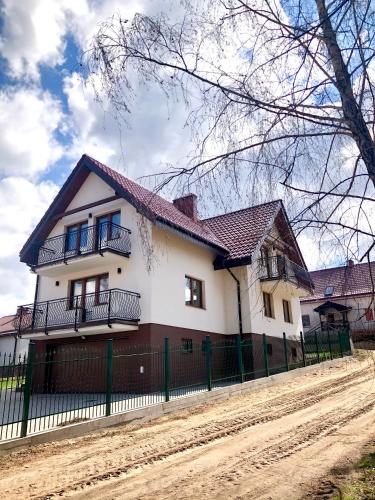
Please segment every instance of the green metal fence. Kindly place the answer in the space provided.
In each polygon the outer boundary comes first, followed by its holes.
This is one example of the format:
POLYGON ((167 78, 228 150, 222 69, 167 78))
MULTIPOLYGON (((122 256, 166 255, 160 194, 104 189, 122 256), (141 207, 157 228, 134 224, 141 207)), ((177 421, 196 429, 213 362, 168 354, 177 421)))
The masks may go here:
POLYGON ((15 358, 9 354, 0 354, 0 440, 12 439, 71 423, 105 416, 157 404, 180 397, 264 377, 351 354, 350 338, 347 331, 323 332, 316 331, 312 334, 288 339, 284 333, 280 338, 257 335, 245 340, 236 335, 219 342, 212 342, 209 336, 199 343, 186 338, 181 345, 174 344, 172 339, 166 338, 161 346, 139 345, 128 346, 118 340, 101 341, 51 346, 44 353, 38 353, 35 345, 31 343, 27 356, 15 358))

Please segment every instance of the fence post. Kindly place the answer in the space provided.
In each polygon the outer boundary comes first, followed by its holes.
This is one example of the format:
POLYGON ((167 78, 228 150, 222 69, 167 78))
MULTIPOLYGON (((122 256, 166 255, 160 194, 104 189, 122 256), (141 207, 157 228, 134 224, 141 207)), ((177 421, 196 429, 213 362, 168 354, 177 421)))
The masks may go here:
POLYGON ((329 349, 330 357, 331 361, 333 359, 332 350, 331 339, 329 330, 327 330, 327 334, 329 349))
POLYGON ((303 362, 303 366, 306 367, 306 363, 305 348, 304 339, 302 331, 300 333, 301 346, 303 362))
POLYGON ((170 399, 170 393, 169 389, 170 381, 170 358, 169 345, 169 341, 168 337, 165 337, 164 342, 164 388, 165 400, 167 403, 170 399))
POLYGON ((241 337, 240 335, 236 335, 236 344, 238 361, 240 380, 240 382, 243 383, 244 381, 244 372, 243 359, 242 352, 241 337))
POLYGON ((269 375, 269 369, 268 358, 267 347, 267 343, 266 334, 263 334, 263 345, 264 357, 265 371, 267 378, 269 375))
POLYGON ((111 414, 112 393, 113 371, 113 342, 110 338, 107 342, 107 348, 106 371, 106 416, 110 416, 111 414))
POLYGON ((205 340, 206 356, 206 361, 207 381, 207 390, 210 391, 212 390, 212 353, 211 340, 209 336, 206 336, 205 340))
POLYGON ((30 401, 32 384, 33 366, 35 355, 35 344, 30 342, 28 352, 25 377, 25 381, 23 393, 23 407, 22 416, 21 433, 21 437, 25 437, 27 434, 27 428, 29 413, 30 401))
POLYGON ((284 355, 285 365, 286 371, 289 371, 288 358, 288 352, 287 341, 286 334, 287 333, 283 332, 283 337, 284 351, 284 355))
POLYGON ((316 347, 317 359, 317 363, 320 363, 320 356, 319 349, 318 338, 317 331, 315 331, 315 341, 316 347))
POLYGON ((342 338, 341 333, 342 333, 340 329, 338 332, 338 337, 340 350, 340 354, 341 358, 343 357, 343 353, 342 338))

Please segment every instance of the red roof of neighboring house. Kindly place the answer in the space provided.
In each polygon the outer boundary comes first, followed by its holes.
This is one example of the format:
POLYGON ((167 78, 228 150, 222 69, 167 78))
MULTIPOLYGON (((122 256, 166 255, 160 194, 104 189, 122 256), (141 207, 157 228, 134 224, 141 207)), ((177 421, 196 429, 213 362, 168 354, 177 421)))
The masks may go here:
POLYGON ((265 234, 266 230, 274 220, 282 205, 280 200, 270 202, 203 220, 205 225, 210 228, 229 250, 229 259, 240 259, 251 255, 255 250, 259 242, 265 234))
POLYGON ((310 272, 311 279, 313 280, 315 286, 314 295, 301 299, 302 302, 306 302, 320 300, 330 300, 341 297, 372 294, 375 287, 375 262, 363 263, 324 269, 310 272), (334 287, 332 295, 325 295, 325 289, 329 286, 334 287))
POLYGON ((7 334, 14 332, 15 330, 13 323, 14 318, 15 320, 15 315, 6 315, 8 316, 1 317, 0 320, 0 335, 7 334))
POLYGON ((214 248, 226 262, 240 259, 245 257, 250 258, 260 240, 264 237, 277 217, 283 220, 283 225, 288 228, 286 233, 290 243, 300 261, 304 264, 281 201, 279 200, 215 217, 204 220, 194 220, 183 213, 172 203, 87 155, 83 155, 47 211, 25 244, 20 253, 21 260, 28 263, 32 261, 33 252, 38 248, 38 242, 45 240, 59 218, 64 212, 91 171, 112 187, 117 195, 124 198, 148 218, 154 222, 166 224, 196 240, 200 241, 214 248))

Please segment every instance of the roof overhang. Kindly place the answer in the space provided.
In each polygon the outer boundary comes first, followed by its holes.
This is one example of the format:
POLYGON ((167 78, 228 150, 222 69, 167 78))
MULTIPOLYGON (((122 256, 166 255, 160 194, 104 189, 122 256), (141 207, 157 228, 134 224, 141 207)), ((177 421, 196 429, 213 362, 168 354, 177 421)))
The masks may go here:
POLYGON ((227 250, 197 235, 185 230, 179 226, 175 225, 164 219, 155 215, 145 202, 143 203, 138 200, 130 193, 97 165, 87 155, 83 155, 73 170, 46 212, 24 245, 20 252, 20 258, 21 262, 29 263, 32 259, 33 253, 38 247, 39 243, 47 238, 56 223, 58 214, 63 214, 86 179, 91 172, 95 173, 115 191, 115 194, 129 202, 133 206, 143 215, 153 223, 160 222, 171 227, 176 231, 190 237, 193 241, 198 241, 214 249, 217 253, 226 254, 227 250))
POLYGON ((314 309, 314 311, 320 313, 318 314, 323 314, 329 309, 333 309, 339 312, 343 312, 351 310, 352 308, 351 306, 347 306, 342 304, 336 303, 332 301, 327 301, 314 309))

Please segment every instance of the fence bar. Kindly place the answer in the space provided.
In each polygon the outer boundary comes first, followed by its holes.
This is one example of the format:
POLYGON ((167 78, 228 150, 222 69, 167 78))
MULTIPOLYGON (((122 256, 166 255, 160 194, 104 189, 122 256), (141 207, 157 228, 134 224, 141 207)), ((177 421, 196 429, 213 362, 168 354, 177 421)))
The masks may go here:
POLYGON ((166 402, 170 400, 170 387, 169 389, 170 383, 170 358, 169 345, 169 341, 168 337, 165 337, 164 342, 164 388, 165 400, 166 402))
POLYGON ((107 353, 106 376, 106 416, 110 416, 111 414, 112 393, 113 373, 113 342, 111 338, 107 342, 107 353))
POLYGON ((287 333, 283 332, 283 337, 284 351, 285 367, 286 371, 289 371, 288 358, 288 350, 286 334, 287 333))
POLYGON ((263 334, 263 345, 264 357, 265 371, 267 378, 269 375, 269 365, 268 360, 267 345, 267 341, 266 334, 263 334))
POLYGON ((300 333, 301 346, 303 362, 303 366, 306 367, 306 363, 305 348, 304 339, 302 331, 300 333))
POLYGON ((320 363, 320 356, 319 349, 318 338, 317 331, 315 331, 315 341, 316 347, 317 359, 317 363, 320 363))
POLYGON ((240 380, 240 382, 243 383, 244 381, 244 369, 242 352, 241 337, 240 335, 236 335, 236 344, 238 361, 240 380))
POLYGON ((331 339, 329 330, 327 330, 327 334, 329 349, 330 357, 331 361, 333 359, 332 350, 331 339))
POLYGON ((211 341, 210 336, 206 336, 205 340, 206 356, 206 361, 207 381, 207 390, 210 391, 212 390, 212 354, 211 341))
POLYGON ((22 416, 21 433, 21 437, 25 437, 27 434, 27 428, 29 413, 32 384, 33 365, 35 356, 35 344, 30 342, 28 352, 27 363, 26 368, 25 381, 23 395, 23 407, 22 416))

